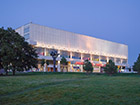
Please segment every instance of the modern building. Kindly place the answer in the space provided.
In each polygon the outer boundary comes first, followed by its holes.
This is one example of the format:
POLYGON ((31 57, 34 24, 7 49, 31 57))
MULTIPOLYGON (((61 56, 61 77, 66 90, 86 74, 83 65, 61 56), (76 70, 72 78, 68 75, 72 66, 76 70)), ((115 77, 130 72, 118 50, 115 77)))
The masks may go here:
POLYGON ((30 23, 17 28, 16 30, 21 36, 25 37, 26 40, 37 49, 37 52, 39 56, 38 58, 39 60, 38 68, 39 67, 41 71, 40 61, 41 59, 45 59, 49 61, 50 63, 47 68, 48 69, 45 70, 50 71, 53 69, 53 65, 52 58, 50 55, 50 51, 53 49, 56 49, 59 53, 60 54, 57 59, 57 70, 58 72, 61 71, 60 61, 62 57, 65 57, 67 59, 68 63, 68 69, 66 69, 70 72, 83 72, 83 63, 85 59, 89 59, 93 65, 94 67, 94 72, 100 72, 101 70, 110 59, 115 62, 119 69, 126 68, 124 67, 128 66, 128 46, 124 44, 117 43, 101 39, 71 32, 66 31, 58 29, 48 27, 39 25, 37 24, 30 23))

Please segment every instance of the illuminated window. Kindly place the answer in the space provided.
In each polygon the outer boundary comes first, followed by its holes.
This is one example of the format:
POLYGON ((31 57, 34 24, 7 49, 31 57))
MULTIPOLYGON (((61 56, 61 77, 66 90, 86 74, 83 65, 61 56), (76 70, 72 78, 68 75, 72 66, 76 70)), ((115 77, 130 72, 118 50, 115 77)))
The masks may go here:
POLYGON ((101 56, 100 59, 101 62, 107 62, 107 58, 105 56, 101 56))
POLYGON ((60 57, 70 58, 70 52, 66 51, 60 51, 60 57))
MULTIPOLYGON (((50 54, 53 49, 46 49, 46 56, 50 56, 50 54)), ((58 51, 57 49, 56 51, 58 51)))
POLYGON ((116 61, 116 63, 121 63, 121 59, 119 58, 117 58, 116 61))
POLYGON ((90 60, 90 54, 83 54, 83 58, 81 59, 86 60, 88 60, 86 59, 90 60))
POLYGON ((99 56, 95 55, 93 55, 92 58, 93 61, 99 61, 99 56))
POLYGON ((76 52, 72 52, 72 58, 77 59, 81 59, 81 54, 76 52))
POLYGON ((114 63, 114 58, 113 57, 109 57, 109 60, 112 60, 114 63))
POLYGON ((127 60, 125 59, 123 59, 122 62, 122 64, 127 64, 127 60))
POLYGON ((28 27, 24 27, 24 33, 28 33, 29 31, 29 25, 28 27))
POLYGON ((37 48, 36 49, 37 54, 42 55, 44 55, 44 48, 39 47, 37 48))
POLYGON ((28 33, 24 35, 25 40, 28 40, 30 37, 29 33, 28 33))

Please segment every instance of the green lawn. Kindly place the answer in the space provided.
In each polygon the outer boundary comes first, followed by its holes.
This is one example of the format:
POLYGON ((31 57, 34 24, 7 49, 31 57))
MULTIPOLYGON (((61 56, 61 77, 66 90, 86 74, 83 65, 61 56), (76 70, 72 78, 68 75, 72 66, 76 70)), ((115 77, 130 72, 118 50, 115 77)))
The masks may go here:
POLYGON ((0 77, 0 105, 18 105, 16 104, 25 105, 43 105, 41 104, 48 105, 93 105, 91 104, 98 105, 136 105, 140 104, 140 76, 136 74, 121 74, 114 76, 108 76, 104 74, 100 75, 96 74, 90 75, 86 75, 82 73, 46 73, 45 74, 41 73, 27 73, 29 74, 25 74, 14 76, 6 76, 0 77))

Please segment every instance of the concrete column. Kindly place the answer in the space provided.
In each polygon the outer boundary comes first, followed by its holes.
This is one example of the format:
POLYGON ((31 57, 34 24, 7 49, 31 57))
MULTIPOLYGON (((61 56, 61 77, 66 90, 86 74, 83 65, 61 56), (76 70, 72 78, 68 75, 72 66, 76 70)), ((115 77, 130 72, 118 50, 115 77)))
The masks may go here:
POLYGON ((114 62, 116 65, 116 58, 114 58, 114 62))
POLYGON ((46 62, 44 65, 44 72, 46 72, 46 62))
MULTIPOLYGON (((101 62, 100 59, 101 61, 101 56, 99 54, 99 63, 101 62)), ((101 67, 99 67, 99 72, 101 72, 101 67)))
POLYGON ((122 64, 123 58, 122 60, 121 58, 121 66, 122 64))
POLYGON ((82 62, 83 55, 81 52, 81 60, 82 62))
POLYGON ((107 62, 109 62, 109 57, 107 57, 107 62))
POLYGON ((72 58, 72 52, 70 52, 70 58, 72 58))
POLYGON ((99 67, 99 72, 101 72, 101 67, 99 67))
POLYGON ((44 49, 44 56, 48 55, 45 53, 47 52, 45 47, 44 49))
POLYGON ((60 57, 60 50, 58 50, 59 55, 57 56, 60 57))
MULTIPOLYGON (((72 68, 72 64, 70 64, 70 71, 73 72, 72 68)), ((70 59, 72 59, 72 52, 70 52, 70 59)), ((71 61, 70 60, 70 62, 71 62, 71 61)))
POLYGON ((59 55, 58 56, 58 63, 57 68, 58 72, 61 72, 60 63, 60 59, 61 61, 60 56, 60 50, 58 50, 59 55))
POLYGON ((92 62, 92 54, 90 54, 90 59, 92 62))
POLYGON ((100 55, 99 54, 99 64, 101 59, 100 55))
MULTIPOLYGON (((81 63, 83 60, 83 53, 81 53, 81 63)), ((80 66, 81 72, 83 72, 83 65, 80 66)))
POLYGON ((72 64, 70 64, 70 72, 73 72, 72 68, 72 64))
POLYGON ((81 65, 81 72, 83 72, 83 65, 81 65))
POLYGON ((60 61, 58 61, 57 69, 59 73, 60 71, 61 73, 60 65, 60 61))

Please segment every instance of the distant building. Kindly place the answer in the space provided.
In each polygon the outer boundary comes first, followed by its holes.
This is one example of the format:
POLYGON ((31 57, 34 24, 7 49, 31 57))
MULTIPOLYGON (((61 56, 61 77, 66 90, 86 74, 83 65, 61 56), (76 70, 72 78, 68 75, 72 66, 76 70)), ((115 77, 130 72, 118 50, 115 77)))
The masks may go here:
MULTIPOLYGON (((35 47, 36 47, 39 56, 38 60, 44 59, 49 60, 50 64, 48 67, 48 71, 50 71, 53 69, 53 65, 52 58, 49 53, 52 49, 57 49, 60 54, 57 59, 57 70, 59 73, 60 69, 60 61, 62 56, 65 56, 63 57, 67 58, 68 64, 68 71, 71 72, 83 72, 83 63, 85 59, 89 59, 94 66, 94 72, 100 72, 100 71, 110 59, 115 62, 119 69, 121 68, 125 68, 128 64, 128 46, 124 44, 117 43, 105 40, 92 37, 84 35, 66 31, 48 27, 39 25, 37 24, 30 23, 25 25, 24 25, 16 29, 17 32, 26 39, 29 43, 35 47)), ((40 65, 41 65, 39 61, 38 67, 41 68, 40 65)))

